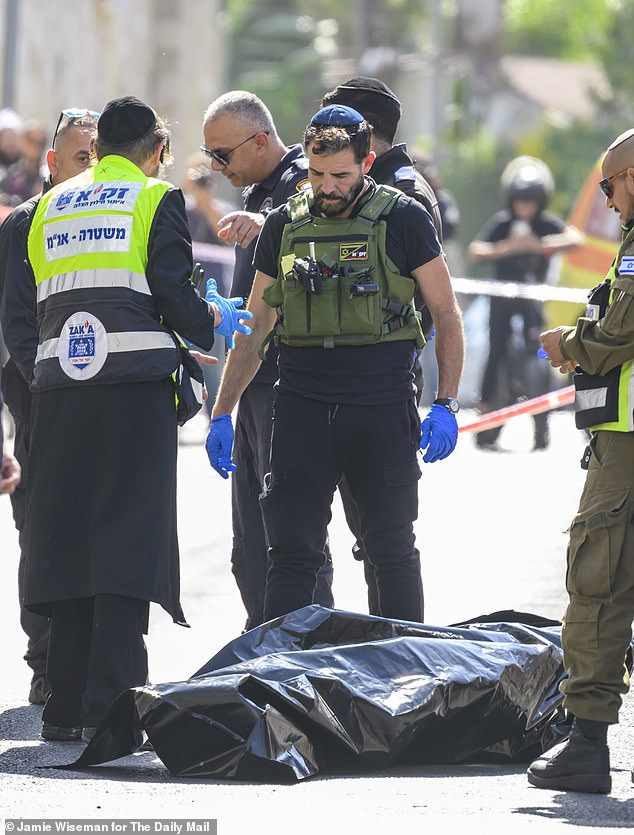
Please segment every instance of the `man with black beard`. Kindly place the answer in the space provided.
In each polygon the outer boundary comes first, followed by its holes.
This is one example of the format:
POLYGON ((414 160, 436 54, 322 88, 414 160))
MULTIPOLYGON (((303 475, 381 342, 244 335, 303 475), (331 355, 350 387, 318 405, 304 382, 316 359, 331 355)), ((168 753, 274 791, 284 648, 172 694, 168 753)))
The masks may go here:
POLYGON ((424 617, 419 555, 412 527, 418 513, 418 448, 426 450, 423 461, 438 461, 453 452, 457 438, 456 399, 464 352, 462 325, 445 262, 430 216, 422 206, 393 188, 377 185, 367 174, 374 159, 368 122, 354 108, 332 104, 316 113, 304 134, 312 194, 303 192, 267 215, 254 256, 256 275, 249 302, 255 327, 252 346, 239 337, 225 369, 212 414, 227 429, 208 450, 211 459, 231 468, 233 408, 260 365, 258 344, 269 336, 279 345, 279 380, 276 386, 271 461, 261 505, 269 549, 264 615, 267 620, 313 603, 318 571, 325 562, 326 533, 334 490, 343 476, 358 510, 364 547, 375 570, 381 614, 419 622, 424 617), (435 322, 439 368, 438 397, 421 426, 416 405, 412 368, 414 351, 425 342, 413 304, 416 285, 422 290, 435 322))

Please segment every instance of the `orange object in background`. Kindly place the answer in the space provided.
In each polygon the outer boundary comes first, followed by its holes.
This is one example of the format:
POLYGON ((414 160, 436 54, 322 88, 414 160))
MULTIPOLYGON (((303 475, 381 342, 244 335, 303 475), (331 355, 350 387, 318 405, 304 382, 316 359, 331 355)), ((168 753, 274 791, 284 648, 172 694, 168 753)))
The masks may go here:
MULTIPOLYGON (((606 200, 597 184, 602 177, 600 158, 595 164, 582 187, 568 219, 569 223, 579 229, 585 236, 585 243, 580 247, 563 253, 561 257, 558 285, 563 287, 592 288, 603 280, 616 254, 621 238, 621 228, 618 214, 606 206, 606 200)), ((545 303, 545 321, 547 329, 559 325, 574 324, 579 316, 584 314, 584 307, 576 304, 552 301, 545 303)))

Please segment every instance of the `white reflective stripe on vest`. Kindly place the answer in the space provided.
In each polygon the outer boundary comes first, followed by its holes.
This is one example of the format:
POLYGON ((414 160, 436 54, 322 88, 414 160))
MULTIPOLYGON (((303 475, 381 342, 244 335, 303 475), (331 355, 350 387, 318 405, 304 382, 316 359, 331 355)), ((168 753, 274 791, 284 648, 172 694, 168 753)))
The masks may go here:
POLYGON ((111 287, 124 288, 147 295, 152 295, 145 275, 122 269, 98 270, 85 270, 71 271, 54 276, 41 282, 37 287, 37 298, 38 304, 54 294, 82 289, 105 288, 111 287))
POLYGON ((204 385, 200 383, 192 377, 190 377, 190 381, 194 395, 198 403, 203 404, 204 402, 204 385))
MULTIPOLYGON (((141 331, 139 332, 124 332, 108 333, 108 353, 115 353, 169 348, 176 348, 175 342, 169 334, 162 332, 155 332, 141 331)), ((36 359, 36 363, 48 359, 57 358, 59 339, 54 338, 45 341, 38 348, 36 359)))
POLYGON ((575 396, 575 408, 579 411, 584 411, 597 408, 601 408, 605 406, 607 399, 607 387, 599 389, 577 390, 575 396))

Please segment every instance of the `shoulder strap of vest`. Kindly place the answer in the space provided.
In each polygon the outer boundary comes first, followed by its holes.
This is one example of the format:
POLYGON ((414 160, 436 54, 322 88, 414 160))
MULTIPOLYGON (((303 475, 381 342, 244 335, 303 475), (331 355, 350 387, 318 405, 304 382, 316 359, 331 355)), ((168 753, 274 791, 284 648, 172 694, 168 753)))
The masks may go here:
POLYGON ((373 194, 362 207, 358 213, 357 217, 362 217, 368 220, 372 223, 376 223, 381 217, 388 215, 391 211, 396 201, 402 192, 397 189, 381 184, 376 187, 373 194))

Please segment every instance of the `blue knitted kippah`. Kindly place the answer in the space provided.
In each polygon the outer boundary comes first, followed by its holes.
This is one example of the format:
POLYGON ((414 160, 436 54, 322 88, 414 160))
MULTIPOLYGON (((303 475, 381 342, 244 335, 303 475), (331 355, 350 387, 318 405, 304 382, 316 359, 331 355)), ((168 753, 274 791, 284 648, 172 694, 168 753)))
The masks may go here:
POLYGON ((350 107, 339 104, 331 104, 319 110, 311 119, 311 125, 317 125, 343 127, 358 127, 359 124, 364 121, 364 117, 356 110, 350 107))

